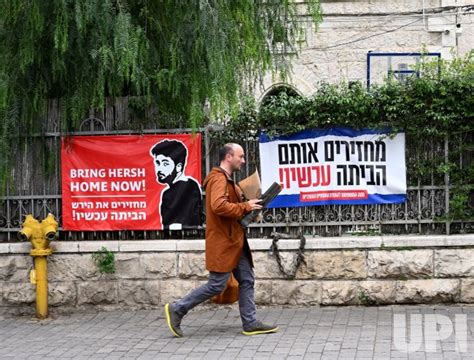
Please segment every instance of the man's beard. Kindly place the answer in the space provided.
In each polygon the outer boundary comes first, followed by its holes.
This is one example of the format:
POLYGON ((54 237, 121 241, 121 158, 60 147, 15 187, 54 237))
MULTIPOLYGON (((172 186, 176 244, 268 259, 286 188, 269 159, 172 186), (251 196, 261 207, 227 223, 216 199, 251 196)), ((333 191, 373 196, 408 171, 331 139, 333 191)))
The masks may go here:
POLYGON ((161 174, 158 171, 157 175, 157 179, 159 183, 171 185, 174 180, 176 177, 177 174, 176 167, 169 175, 163 178, 160 178, 159 174, 161 174))
POLYGON ((234 163, 232 167, 232 172, 236 172, 240 171, 241 168, 241 164, 239 163, 237 164, 234 165, 234 163))

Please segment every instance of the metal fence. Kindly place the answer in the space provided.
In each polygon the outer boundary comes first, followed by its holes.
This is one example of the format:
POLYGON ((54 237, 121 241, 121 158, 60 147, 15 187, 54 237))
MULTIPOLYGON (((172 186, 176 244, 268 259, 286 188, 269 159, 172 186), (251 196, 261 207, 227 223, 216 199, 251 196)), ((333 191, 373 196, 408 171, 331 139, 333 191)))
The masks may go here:
MULTIPOLYGON (((449 173, 439 173, 438 167, 453 161, 452 154, 458 154, 454 160, 461 166, 469 166, 473 162, 472 146, 467 150, 459 151, 466 142, 472 144, 472 134, 460 134, 441 141, 406 137, 407 185, 407 201, 402 204, 364 205, 330 205, 306 207, 269 209, 265 210, 261 221, 250 226, 248 230, 248 237, 266 237, 273 231, 281 231, 294 234, 301 233, 313 236, 327 236, 379 234, 401 234, 408 233, 441 234, 473 232, 473 220, 465 221, 449 217, 449 205, 452 194, 449 173), (422 174, 415 175, 414 168, 425 161, 431 166, 422 174)), ((15 188, 9 188, 0 203, 0 242, 17 241, 16 235, 26 215, 30 214, 42 220, 50 211, 58 218, 61 227, 61 204, 60 141, 62 135, 59 131, 60 121, 57 104, 52 102, 44 120, 46 131, 44 135, 32 136, 21 142, 13 154, 14 164, 10 177, 15 188)), ((127 105, 128 99, 124 98, 110 103, 102 113, 91 113, 72 135, 109 135, 147 133, 191 133, 193 129, 164 129, 163 122, 151 121, 143 125, 145 130, 131 130, 135 120, 127 105)), ((125 239, 200 238, 204 236, 202 228, 179 231, 101 231, 79 232, 62 231, 60 226, 60 240, 90 240, 97 239, 108 240, 125 239)), ((213 136, 220 130, 210 126, 202 129, 194 129, 203 133, 203 179, 212 166, 218 165, 218 150, 224 140, 220 137, 213 136)), ((245 168, 236 176, 236 180, 246 177, 259 167, 258 140, 249 134, 243 144, 247 159, 245 168)), ((158 118, 153 114, 147 114, 148 119, 158 118)), ((473 197, 472 190, 469 196, 472 205, 473 197)), ((474 179, 466 179, 467 184, 474 179)))

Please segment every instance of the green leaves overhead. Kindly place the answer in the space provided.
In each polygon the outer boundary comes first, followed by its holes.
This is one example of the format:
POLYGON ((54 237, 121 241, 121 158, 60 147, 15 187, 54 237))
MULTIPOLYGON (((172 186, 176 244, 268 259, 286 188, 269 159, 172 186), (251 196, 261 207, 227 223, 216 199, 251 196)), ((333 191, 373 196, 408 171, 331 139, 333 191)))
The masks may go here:
MULTIPOLYGON (((83 118, 89 107, 103 107, 106 96, 143 96, 162 111, 180 115, 190 119, 190 125, 199 125, 203 115, 197 111, 208 98, 215 113, 237 103, 237 94, 246 79, 252 81, 266 70, 285 70, 285 63, 272 61, 272 34, 279 33, 278 42, 294 43, 294 35, 303 24, 298 21, 295 1, 279 0, 267 1, 234 0, 192 1, 160 0, 149 1, 141 0, 61 0, 41 1, 11 0, 2 2, 1 29, 2 62, 1 67, 7 107, 12 107, 15 102, 28 98, 28 102, 19 107, 22 119, 43 110, 47 98, 60 98, 67 119, 73 122, 83 118)), ((312 0, 300 6, 311 15, 316 23, 320 20, 319 1, 312 0)))
MULTIPOLYGON (((48 99, 58 99, 62 110, 62 129, 70 129, 86 116, 90 107, 102 108, 107 97, 128 96, 144 97, 146 105, 156 106, 161 114, 172 114, 187 120, 189 126, 199 126, 203 119, 202 107, 207 98, 214 116, 237 106, 238 94, 245 84, 252 84, 265 71, 284 71, 289 62, 273 60, 272 50, 282 42, 286 45, 293 43, 300 27, 307 25, 298 20, 298 13, 309 13, 316 24, 321 20, 319 0, 310 0, 303 3, 287 0, 101 0, 2 0, 0 16, 0 119, 0 146, 3 153, 8 153, 10 148, 7 138, 42 130, 40 116, 44 114, 48 99), (277 28, 279 36, 279 44, 271 40, 277 28)), ((0 162, 0 174, 5 174, 6 163, 3 158, 0 162)))

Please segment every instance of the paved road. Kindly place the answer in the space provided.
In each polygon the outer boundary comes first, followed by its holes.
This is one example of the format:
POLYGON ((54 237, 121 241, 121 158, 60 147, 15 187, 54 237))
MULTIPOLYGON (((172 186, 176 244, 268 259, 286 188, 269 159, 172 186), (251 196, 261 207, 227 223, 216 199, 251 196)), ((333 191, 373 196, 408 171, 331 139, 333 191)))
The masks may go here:
POLYGON ((248 337, 240 334, 241 329, 238 311, 235 307, 200 308, 191 312, 183 321, 184 338, 177 339, 170 336, 161 310, 97 312, 77 312, 66 315, 57 315, 41 322, 31 317, 0 315, 0 359, 63 359, 67 358, 82 359, 210 359, 361 359, 474 359, 474 306, 397 306, 375 307, 274 307, 259 309, 259 316, 263 321, 278 324, 281 330, 275 334, 248 337))

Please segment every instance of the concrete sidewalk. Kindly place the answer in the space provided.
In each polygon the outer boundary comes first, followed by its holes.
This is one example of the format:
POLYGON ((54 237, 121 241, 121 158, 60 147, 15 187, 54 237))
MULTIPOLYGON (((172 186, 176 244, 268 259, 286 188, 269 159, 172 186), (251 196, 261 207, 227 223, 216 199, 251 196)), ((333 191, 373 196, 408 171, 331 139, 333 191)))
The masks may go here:
POLYGON ((265 322, 279 324, 279 333, 249 337, 240 334, 241 328, 237 307, 208 307, 190 312, 183 321, 184 338, 173 338, 168 330, 161 310, 98 312, 77 312, 67 315, 57 315, 41 322, 31 317, 0 315, 0 359, 62 359, 66 358, 85 359, 194 359, 357 359, 473 359, 474 345, 474 306, 436 306, 332 307, 278 307, 260 308, 258 312, 260 319, 265 322))

